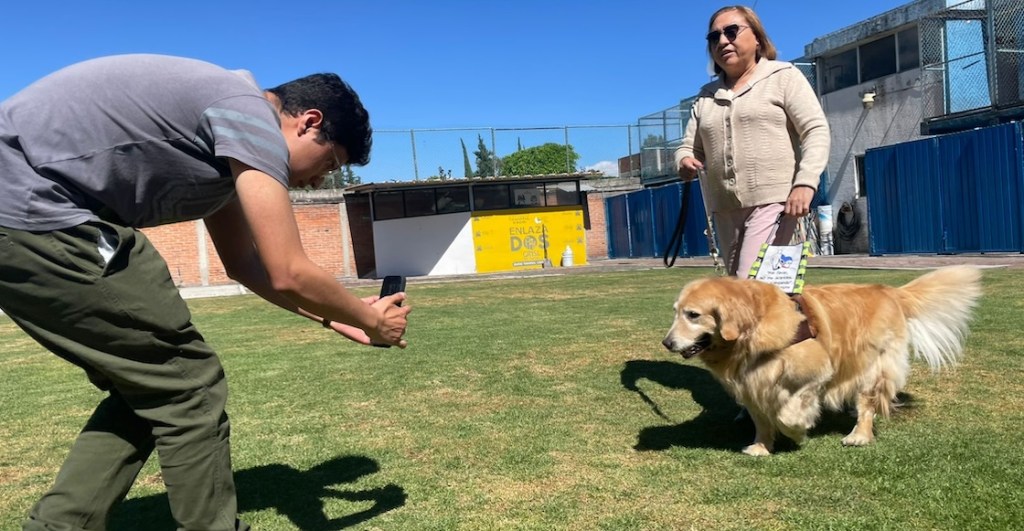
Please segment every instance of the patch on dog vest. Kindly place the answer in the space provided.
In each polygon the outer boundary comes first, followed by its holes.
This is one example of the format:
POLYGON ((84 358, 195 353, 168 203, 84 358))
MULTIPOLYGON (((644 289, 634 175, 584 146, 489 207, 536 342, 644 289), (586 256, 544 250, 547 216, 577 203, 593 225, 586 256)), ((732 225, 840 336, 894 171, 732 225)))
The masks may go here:
POLYGON ((803 243, 786 246, 762 244, 757 257, 751 267, 748 278, 757 280, 772 284, 778 287, 788 294, 793 295, 801 293, 804 286, 804 279, 808 258, 810 254, 810 245, 807 241, 803 243))

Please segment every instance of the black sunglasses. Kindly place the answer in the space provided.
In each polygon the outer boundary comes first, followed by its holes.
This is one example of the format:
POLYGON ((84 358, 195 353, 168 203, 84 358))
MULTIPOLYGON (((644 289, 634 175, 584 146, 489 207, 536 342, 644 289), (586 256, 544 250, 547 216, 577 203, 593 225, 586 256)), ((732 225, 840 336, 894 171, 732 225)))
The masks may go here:
POLYGON ((724 34, 726 38, 729 42, 733 42, 741 31, 749 27, 749 26, 734 24, 726 26, 720 31, 711 31, 706 36, 707 41, 711 44, 715 44, 719 42, 722 35, 724 34))

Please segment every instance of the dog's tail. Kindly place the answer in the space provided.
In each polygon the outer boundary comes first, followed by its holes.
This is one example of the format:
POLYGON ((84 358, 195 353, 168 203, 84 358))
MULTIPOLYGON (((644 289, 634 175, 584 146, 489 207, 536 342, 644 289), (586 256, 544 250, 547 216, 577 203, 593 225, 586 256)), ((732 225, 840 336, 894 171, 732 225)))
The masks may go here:
POLYGON ((925 360, 933 370, 956 363, 960 359, 971 313, 982 293, 980 269, 972 266, 951 266, 932 271, 906 284, 898 290, 901 307, 908 319, 909 339, 916 356, 925 360))

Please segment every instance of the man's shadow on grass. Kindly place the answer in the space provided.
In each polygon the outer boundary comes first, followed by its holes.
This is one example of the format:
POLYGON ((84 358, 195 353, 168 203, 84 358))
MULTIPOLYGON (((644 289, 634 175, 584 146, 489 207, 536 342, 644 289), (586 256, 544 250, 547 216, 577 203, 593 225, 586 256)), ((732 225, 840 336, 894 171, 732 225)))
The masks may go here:
MULTIPOLYGON (((390 484, 380 488, 361 490, 346 490, 335 487, 340 484, 353 483, 361 478, 378 472, 380 468, 375 460, 362 456, 345 456, 332 459, 305 471, 297 470, 287 465, 275 464, 260 466, 236 472, 234 476, 237 492, 239 513, 271 509, 288 518, 294 526, 305 531, 331 531, 343 529, 366 521, 405 504, 407 495, 400 486, 390 484), (328 518, 324 511, 324 501, 326 497, 357 502, 373 502, 372 507, 337 518, 328 518)), ((173 520, 170 512, 166 493, 124 501, 116 511, 110 523, 110 530, 159 529, 174 529, 173 520), (153 525, 158 522, 167 526, 153 525)))
MULTIPOLYGON (((619 377, 624 388, 637 393, 656 415, 673 424, 652 426, 641 429, 634 449, 642 451, 661 451, 674 447, 701 448, 737 451, 751 443, 754 436, 753 424, 748 418, 737 422, 736 415, 741 409, 708 371, 701 367, 666 361, 630 360, 625 365, 619 377), (688 390, 694 401, 703 408, 696 417, 677 423, 662 412, 660 408, 639 386, 640 380, 647 380, 670 389, 688 390)), ((833 433, 848 433, 854 427, 855 419, 844 413, 824 412, 816 427, 810 431, 809 436, 833 433)), ((780 435, 776 442, 776 452, 794 450, 797 446, 780 435)))

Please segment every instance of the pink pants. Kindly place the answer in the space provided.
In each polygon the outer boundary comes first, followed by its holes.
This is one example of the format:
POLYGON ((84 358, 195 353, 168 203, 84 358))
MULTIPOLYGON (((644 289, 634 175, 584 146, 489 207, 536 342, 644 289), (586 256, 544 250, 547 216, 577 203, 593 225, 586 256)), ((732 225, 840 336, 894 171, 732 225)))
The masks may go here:
POLYGON ((766 242, 773 245, 788 245, 795 233, 797 218, 783 215, 780 221, 779 216, 784 210, 785 205, 781 202, 715 213, 714 217, 719 243, 726 268, 727 274, 746 278, 762 244, 766 242))

